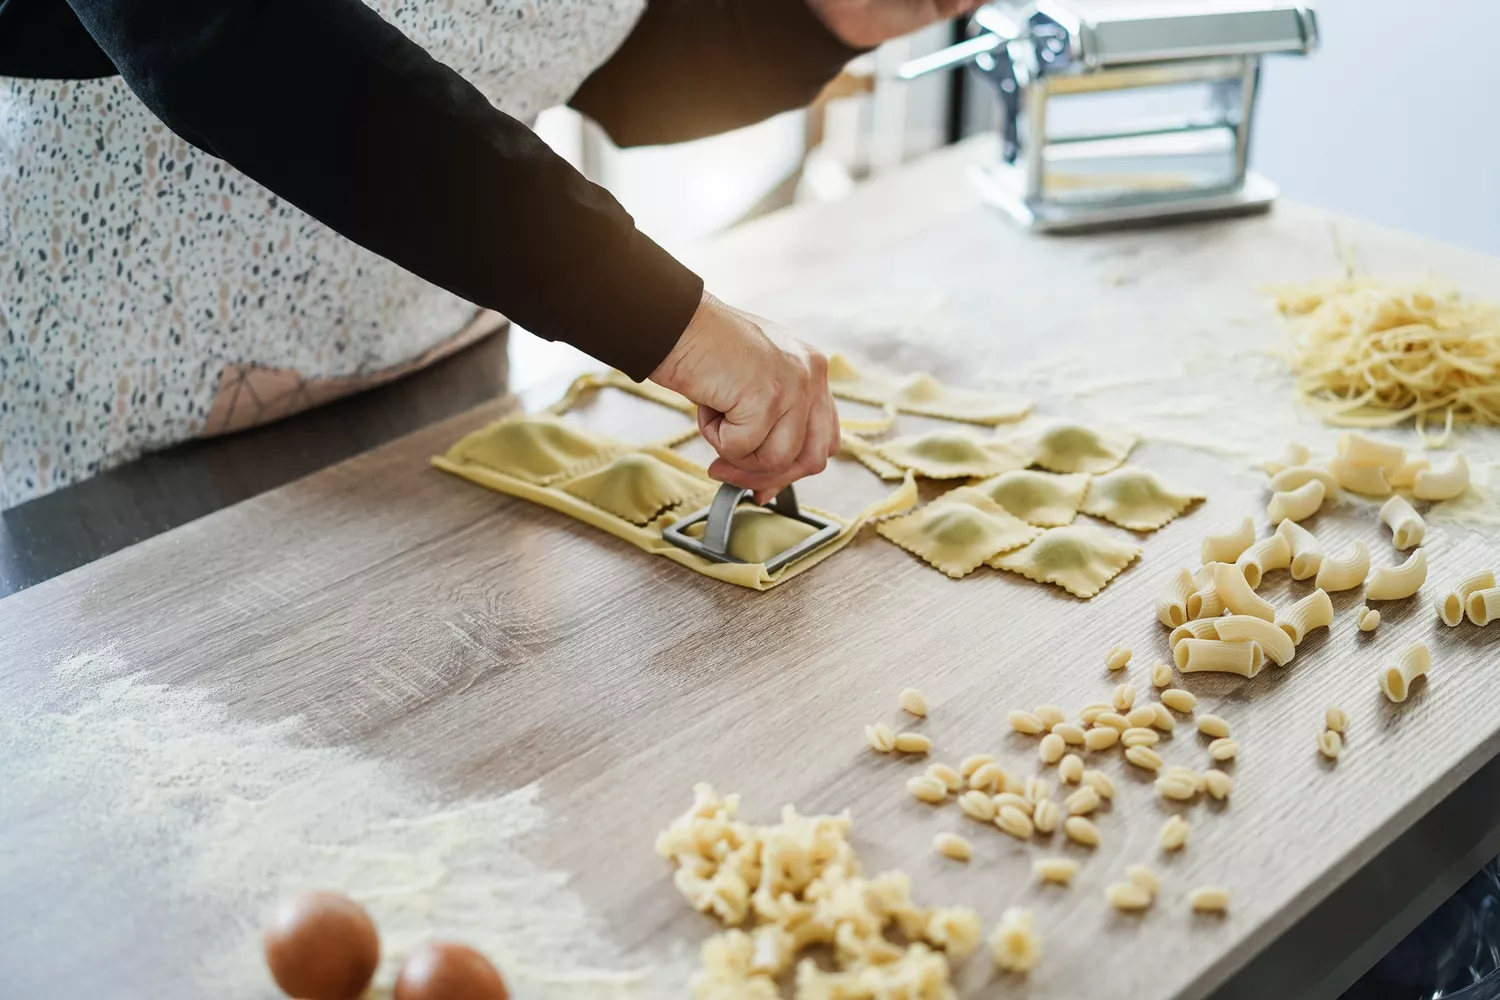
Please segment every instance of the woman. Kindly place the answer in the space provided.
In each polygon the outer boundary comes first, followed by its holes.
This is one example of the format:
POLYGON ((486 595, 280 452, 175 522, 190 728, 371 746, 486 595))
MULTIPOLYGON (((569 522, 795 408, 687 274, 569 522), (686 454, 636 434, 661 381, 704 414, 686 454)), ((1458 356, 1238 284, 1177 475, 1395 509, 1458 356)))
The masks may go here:
POLYGON ((483 332, 470 324, 477 306, 498 311, 540 335, 570 343, 637 378, 649 377, 697 401, 703 434, 720 454, 710 473, 764 494, 823 467, 839 440, 823 357, 806 345, 706 294, 699 279, 638 231, 620 205, 551 152, 526 126, 541 109, 565 102, 596 119, 622 145, 679 141, 742 125, 807 102, 854 53, 972 6, 970 0, 424 0, 170 0, 0 0, 0 507, 15 504, 153 448, 274 418, 407 371, 455 350, 483 332))

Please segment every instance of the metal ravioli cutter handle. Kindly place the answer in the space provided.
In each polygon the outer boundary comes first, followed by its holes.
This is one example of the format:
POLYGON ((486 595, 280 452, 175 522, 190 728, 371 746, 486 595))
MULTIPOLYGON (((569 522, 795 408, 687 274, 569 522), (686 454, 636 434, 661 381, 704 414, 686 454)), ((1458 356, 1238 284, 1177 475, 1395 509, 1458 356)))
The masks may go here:
MULTIPOLYGON (((743 562, 729 553, 729 543, 732 535, 734 518, 741 503, 754 491, 725 483, 721 485, 710 505, 682 519, 664 530, 663 537, 672 544, 715 562, 728 563, 743 562), (705 521, 703 536, 695 539, 684 530, 699 521, 705 521)), ((766 560, 764 564, 767 572, 772 573, 827 543, 839 535, 843 527, 838 522, 800 509, 792 486, 788 484, 765 508, 782 516, 815 526, 818 530, 804 540, 766 560)))
MULTIPOLYGON (((751 489, 737 487, 725 482, 720 487, 709 507, 705 529, 701 539, 703 546, 716 555, 729 560, 728 549, 734 517, 741 502, 753 493, 751 489)), ((802 520, 799 508, 792 485, 788 484, 766 505, 767 509, 793 519, 802 520)))

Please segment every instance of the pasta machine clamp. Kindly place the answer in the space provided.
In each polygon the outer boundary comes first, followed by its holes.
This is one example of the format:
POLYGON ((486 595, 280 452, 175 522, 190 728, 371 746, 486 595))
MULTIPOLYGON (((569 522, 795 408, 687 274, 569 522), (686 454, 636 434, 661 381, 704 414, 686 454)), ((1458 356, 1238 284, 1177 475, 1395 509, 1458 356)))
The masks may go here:
MULTIPOLYGON (((735 517, 743 501, 752 494, 752 490, 724 483, 719 488, 711 504, 677 521, 663 529, 662 536, 668 542, 708 560, 719 563, 744 563, 728 552, 735 517), (686 534, 687 527, 706 521, 701 538, 686 534)), ((802 510, 799 506, 792 486, 788 485, 765 507, 777 514, 815 527, 816 531, 803 540, 765 560, 764 565, 767 573, 773 573, 836 538, 843 529, 837 521, 802 510)))
POLYGON ((1028 230, 1062 232, 1267 210, 1278 192, 1274 184, 1247 168, 1262 57, 1271 54, 1309 55, 1318 45, 1316 14, 1306 5, 1260 0, 995 0, 974 12, 967 40, 902 65, 894 75, 904 81, 963 66, 974 66, 994 87, 1000 102, 999 162, 976 168, 973 178, 983 197, 1028 230))

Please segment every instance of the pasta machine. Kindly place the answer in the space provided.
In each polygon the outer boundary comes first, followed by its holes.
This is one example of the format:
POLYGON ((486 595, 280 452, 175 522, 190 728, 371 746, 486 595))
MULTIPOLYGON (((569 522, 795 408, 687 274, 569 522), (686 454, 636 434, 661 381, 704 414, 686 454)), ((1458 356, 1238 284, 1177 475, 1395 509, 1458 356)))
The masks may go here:
MULTIPOLYGON (((728 553, 734 518, 742 503, 754 491, 725 483, 720 486, 710 505, 688 515, 665 528, 661 536, 670 543, 714 562, 743 562, 728 553), (701 538, 688 534, 685 529, 700 522, 706 522, 701 538)), ((792 486, 787 484, 765 508, 780 515, 813 526, 817 530, 799 542, 767 559, 764 564, 767 573, 772 574, 837 537, 843 528, 838 522, 800 509, 792 486)))
POLYGON ((1031 231, 1058 232, 1267 210, 1278 192, 1274 184, 1248 169, 1252 125, 1263 55, 1312 53, 1319 39, 1314 11, 1303 5, 1252 0, 998 0, 975 11, 967 40, 899 67, 897 77, 906 81, 944 70, 971 65, 992 84, 999 97, 999 161, 976 169, 973 177, 984 198, 1031 231))

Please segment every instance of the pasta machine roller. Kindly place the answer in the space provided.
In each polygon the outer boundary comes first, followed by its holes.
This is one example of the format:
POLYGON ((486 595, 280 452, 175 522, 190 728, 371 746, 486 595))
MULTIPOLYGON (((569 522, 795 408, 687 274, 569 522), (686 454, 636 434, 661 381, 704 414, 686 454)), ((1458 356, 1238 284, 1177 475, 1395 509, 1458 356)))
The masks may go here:
POLYGON ((976 168, 973 176, 984 198, 1028 229, 1042 232, 1073 231, 1183 218, 1266 211, 1278 192, 1274 184, 1248 169, 1252 124, 1263 55, 1312 53, 1319 37, 1314 11, 1303 5, 1253 0, 998 0, 975 11, 966 41, 902 65, 896 75, 905 80, 971 64, 992 84, 1000 99, 999 162, 976 168))
MULTIPOLYGON (((670 543, 715 563, 744 562, 728 553, 735 515, 741 504, 754 491, 725 483, 720 486, 710 505, 688 515, 665 528, 661 536, 670 543), (687 528, 700 522, 706 522, 701 538, 686 534, 687 528)), ((765 560, 766 573, 771 574, 825 544, 839 535, 843 527, 834 520, 800 509, 792 486, 788 485, 765 507, 777 514, 816 527, 816 531, 801 541, 765 560)))

